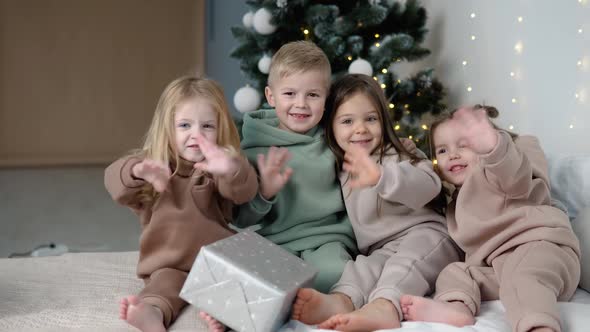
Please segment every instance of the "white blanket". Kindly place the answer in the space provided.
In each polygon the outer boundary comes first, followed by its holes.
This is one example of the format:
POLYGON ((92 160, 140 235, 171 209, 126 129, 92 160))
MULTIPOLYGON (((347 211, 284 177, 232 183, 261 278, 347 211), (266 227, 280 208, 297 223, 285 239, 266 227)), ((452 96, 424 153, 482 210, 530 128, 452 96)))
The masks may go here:
MULTIPOLYGON (((412 322, 403 322, 401 329, 383 330, 380 331, 403 332, 512 332, 505 317, 504 308, 499 301, 489 301, 482 304, 481 309, 481 313, 476 319, 476 325, 460 328, 444 324, 436 323, 412 322)), ((586 332, 590 331, 590 293, 578 288, 571 302, 565 303, 559 303, 563 324, 563 332, 586 332)), ((328 331, 319 329, 295 321, 291 321, 283 327, 279 332, 311 332, 328 331)))
MULTIPOLYGON (((70 254, 54 257, 0 259, 0 332, 38 332, 57 331, 61 332, 120 331, 138 331, 118 318, 118 301, 124 296, 137 293, 142 288, 142 282, 135 277, 135 269, 138 256, 138 252, 122 252, 118 253, 90 253, 70 254)), ((482 313, 475 326, 460 329, 441 324, 417 323, 403 323, 401 328, 394 332, 449 332, 454 331, 489 332, 510 332, 509 328, 504 317, 502 305, 497 301, 482 304, 482 313)), ((590 331, 590 293, 578 289, 571 303, 559 303, 565 325, 564 332, 583 332, 590 331)), ((197 311, 194 307, 188 307, 168 331, 185 332, 207 331, 206 324, 198 318, 197 311)), ((314 332, 319 330, 291 320, 282 328, 280 332, 314 332)))

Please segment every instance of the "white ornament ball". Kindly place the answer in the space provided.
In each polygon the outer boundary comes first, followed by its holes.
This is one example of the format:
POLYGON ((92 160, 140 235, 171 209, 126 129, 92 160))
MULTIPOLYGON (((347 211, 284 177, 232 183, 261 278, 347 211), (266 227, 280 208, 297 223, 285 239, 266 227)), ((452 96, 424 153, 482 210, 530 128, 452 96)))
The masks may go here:
POLYGON ((259 33, 263 35, 267 35, 272 33, 278 28, 270 23, 272 15, 268 10, 264 8, 258 9, 254 15, 253 22, 254 29, 259 33))
POLYGON ((271 62, 271 57, 267 56, 269 55, 263 55, 258 62, 258 68, 262 74, 268 74, 271 62))
POLYGON ((362 58, 359 58, 355 60, 350 64, 348 71, 351 74, 364 74, 370 76, 373 74, 373 69, 370 63, 362 58))
POLYGON ((235 94, 233 99, 234 105, 239 112, 244 113, 257 110, 258 106, 260 105, 261 97, 258 91, 248 85, 247 85, 237 90, 235 94))
POLYGON ((243 17, 242 21, 244 26, 248 28, 251 28, 253 25, 254 13, 250 12, 247 12, 243 17))

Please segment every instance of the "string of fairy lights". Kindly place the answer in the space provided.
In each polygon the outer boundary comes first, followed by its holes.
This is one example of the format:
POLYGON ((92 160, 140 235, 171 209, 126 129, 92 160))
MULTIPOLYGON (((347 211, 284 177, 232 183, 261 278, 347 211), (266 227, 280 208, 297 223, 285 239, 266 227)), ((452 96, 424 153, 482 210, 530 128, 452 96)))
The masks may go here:
MULTIPOLYGON (((513 43, 513 56, 509 68, 499 68, 498 70, 505 71, 512 92, 502 104, 511 104, 515 108, 520 108, 516 114, 525 114, 527 96, 523 94, 527 76, 523 55, 533 50, 528 50, 522 34, 527 24, 527 18, 519 13, 515 13, 513 18, 514 32, 508 39, 513 43)), ((475 92, 478 87, 476 81, 472 82, 473 75, 471 66, 483 66, 476 58, 471 58, 477 53, 472 51, 471 47, 477 47, 478 42, 485 41, 485 36, 480 36, 473 32, 482 23, 479 19, 479 13, 473 8, 467 8, 465 29, 467 42, 462 44, 464 57, 458 57, 463 77, 463 87, 467 93, 475 92)), ((569 80, 564 84, 571 84, 571 96, 575 99, 570 103, 576 109, 564 117, 565 125, 571 129, 576 128, 576 122, 587 103, 589 91, 583 80, 587 78, 587 73, 590 69, 590 49, 581 49, 581 54, 577 55, 574 65, 577 67, 578 76, 576 80, 569 80)), ((360 65, 365 74, 372 76, 380 85, 383 89, 387 88, 385 81, 386 76, 391 74, 391 67, 402 60, 394 57, 387 67, 381 68, 372 68, 370 63, 364 59, 356 58, 350 54, 343 55, 351 65, 360 65)), ((574 33, 580 42, 588 41, 590 32, 590 22, 580 19, 575 30, 568 33, 574 33)), ((386 36, 376 33, 370 47, 379 48, 386 36)), ((266 72, 271 55, 265 54, 258 65, 262 72, 266 72)), ((300 27, 304 39, 312 39, 313 28, 307 26, 300 27)), ((575 2, 579 9, 587 12, 590 0, 570 0, 575 2)), ((401 109, 408 115, 411 111, 408 105, 396 105, 390 102, 389 109, 401 109)), ((517 128, 513 122, 507 125, 508 130, 520 130, 524 128, 517 128)), ((393 125, 396 131, 401 129, 402 123, 397 123, 393 125)), ((426 124, 421 124, 420 128, 425 132, 429 129, 426 124)), ((259 32, 262 33, 272 33, 272 30, 259 32)), ((358 21, 357 25, 361 27, 364 23, 358 21)), ((402 81, 397 79, 393 84, 398 84, 402 81)), ((248 14, 250 21, 254 15, 248 14)), ((267 22, 263 27, 271 24, 267 22)), ((581 15, 582 18, 590 15, 581 15)), ((566 99, 563 104, 568 104, 566 99)), ((256 18, 254 24, 256 28, 256 18)), ((558 123, 559 126, 565 126, 558 123)))
MULTIPOLYGON (((590 56, 587 54, 581 54, 579 58, 576 62, 580 79, 584 72, 587 72, 590 68, 590 56)), ((578 105, 580 105, 581 110, 586 103, 587 95, 587 88, 583 86, 577 86, 574 95, 578 105)), ((581 40, 585 40, 588 41, 588 34, 590 31, 584 31, 586 30, 590 30, 590 26, 588 26, 588 22, 579 22, 578 27, 576 32, 581 40)), ((579 5, 582 10, 588 10, 588 0, 578 0, 579 5)), ((574 115, 569 126, 570 130, 574 128, 574 123, 577 117, 574 115)), ((590 50, 586 49, 586 52, 590 51, 590 50)), ((585 17, 589 17, 586 14, 585 17)))
MULTIPOLYGON (((525 44, 521 37, 521 27, 527 22, 523 16, 519 15, 514 18, 516 27, 513 37, 514 46, 513 47, 514 53, 513 64, 507 74, 510 78, 513 84, 513 95, 510 99, 510 103, 516 106, 521 102, 517 96, 525 75, 524 70, 521 65, 520 57, 525 51, 525 44)), ((566 125, 570 129, 574 129, 577 118, 576 114, 581 112, 587 101, 588 88, 582 83, 577 83, 577 86, 572 87, 573 91, 572 94, 576 101, 578 111, 572 112, 566 125)), ((578 68, 578 82, 582 81, 581 79, 585 72, 588 72, 590 68, 590 56, 586 54, 580 54, 575 64, 578 68)), ((469 75, 467 69, 471 64, 471 59, 464 58, 460 60, 465 84, 465 90, 469 93, 474 92, 474 86, 469 81, 469 75)), ((587 22, 579 22, 576 31, 570 32, 577 34, 580 43, 588 39, 587 34, 590 33, 590 27, 587 22)), ((477 24, 478 15, 475 11, 471 11, 468 15, 469 20, 473 22, 472 26, 477 24)), ((581 8, 579 10, 588 10, 587 6, 590 0, 575 0, 581 8)), ((478 36, 470 32, 467 36, 468 40, 473 42, 478 40, 478 36)), ((515 124, 509 124, 508 129, 515 130, 515 124)), ((468 54, 473 54, 473 52, 464 52, 468 54)), ((586 49, 582 52, 587 52, 590 50, 586 49)))
MULTIPOLYGON (((359 71, 373 77, 384 91, 388 87, 384 81, 384 75, 388 74, 391 66, 396 63, 403 61, 399 58, 393 58, 390 66, 379 69, 376 73, 368 61, 360 58, 355 59, 351 54, 343 55, 350 64, 354 66, 354 62, 362 62, 363 70, 359 71)), ((381 47, 381 41, 384 37, 380 34, 375 32, 372 45, 377 48, 381 47)), ((305 40, 310 40, 311 29, 303 25, 300 29, 305 40)), ((401 106, 406 114, 410 114, 410 108, 408 104, 405 104, 401 106)), ((399 131, 401 127, 400 123, 395 123, 394 130, 399 131)), ((424 131, 428 130, 427 124, 423 124, 419 127, 424 131)), ((389 103, 388 108, 393 109, 397 106, 393 103, 389 103)), ((415 138, 411 135, 407 138, 412 139, 419 143, 419 138, 415 138)), ((400 84, 402 80, 398 79, 393 84, 400 84)), ((359 21, 357 24, 358 27, 362 27, 363 23, 359 21)))

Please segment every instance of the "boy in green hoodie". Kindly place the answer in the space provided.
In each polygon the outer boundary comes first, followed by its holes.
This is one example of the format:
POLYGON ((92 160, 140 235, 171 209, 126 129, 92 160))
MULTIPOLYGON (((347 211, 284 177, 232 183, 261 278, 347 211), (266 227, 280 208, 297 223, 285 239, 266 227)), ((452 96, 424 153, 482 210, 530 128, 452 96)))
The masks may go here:
POLYGON ((324 112, 324 105, 330 87, 331 67, 325 53, 313 43, 305 41, 297 41, 283 45, 272 58, 265 94, 268 102, 275 110, 261 110, 245 114, 243 119, 241 148, 252 164, 257 165, 260 178, 260 190, 255 199, 241 206, 234 224, 240 228, 259 224, 258 233, 305 260, 319 270, 314 283, 314 289, 326 292, 338 281, 346 263, 356 253, 357 249, 353 231, 345 210, 335 165, 335 157, 325 142, 322 129, 318 125, 324 112))

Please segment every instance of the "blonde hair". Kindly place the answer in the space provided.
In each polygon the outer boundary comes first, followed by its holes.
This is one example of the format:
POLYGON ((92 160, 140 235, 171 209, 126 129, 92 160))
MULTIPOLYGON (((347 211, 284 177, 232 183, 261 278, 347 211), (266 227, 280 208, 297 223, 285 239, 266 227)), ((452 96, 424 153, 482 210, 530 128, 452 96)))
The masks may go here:
MULTIPOLYGON (((150 126, 147 132, 143 146, 139 153, 144 158, 158 160, 170 165, 178 165, 180 157, 175 144, 175 133, 174 118, 177 107, 182 103, 192 98, 202 98, 209 102, 218 115, 217 138, 216 144, 237 152, 240 144, 238 131, 233 121, 227 105, 222 87, 216 82, 210 79, 191 76, 185 76, 174 80, 166 87, 160 97, 150 126)), ((158 195, 149 184, 143 191, 149 200, 153 200, 158 195)))
POLYGON ((316 70, 324 73, 326 80, 326 88, 329 88, 331 77, 331 65, 325 53, 314 43, 307 41, 294 41, 281 46, 279 50, 273 56, 270 64, 268 80, 267 84, 270 86, 278 80, 295 73, 311 71, 316 70))

